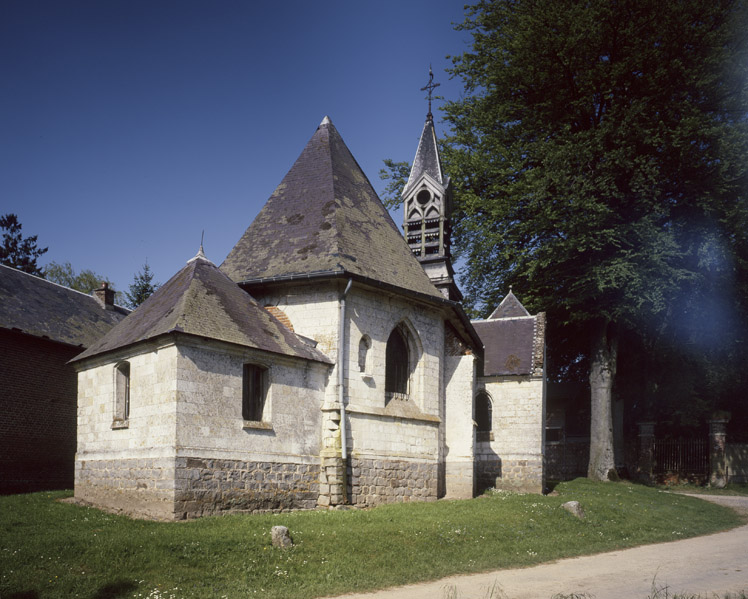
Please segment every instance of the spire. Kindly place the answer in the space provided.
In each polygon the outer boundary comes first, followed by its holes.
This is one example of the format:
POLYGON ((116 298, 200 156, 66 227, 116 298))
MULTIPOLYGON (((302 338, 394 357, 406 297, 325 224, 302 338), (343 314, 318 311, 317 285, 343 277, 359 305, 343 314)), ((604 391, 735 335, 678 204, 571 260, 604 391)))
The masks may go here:
POLYGON ((451 229, 450 223, 451 209, 451 182, 442 169, 431 107, 432 90, 440 84, 433 84, 433 71, 429 68, 429 83, 421 90, 429 90, 429 111, 421 135, 409 177, 402 194, 404 209, 404 222, 403 227, 408 245, 423 267, 432 282, 446 298, 459 301, 462 297, 454 282, 454 273, 451 263, 450 239, 451 229))
POLYGON ((205 255, 203 247, 204 231, 201 237, 201 241, 198 252, 193 258, 187 262, 190 263, 199 259, 204 260, 213 264, 205 255))

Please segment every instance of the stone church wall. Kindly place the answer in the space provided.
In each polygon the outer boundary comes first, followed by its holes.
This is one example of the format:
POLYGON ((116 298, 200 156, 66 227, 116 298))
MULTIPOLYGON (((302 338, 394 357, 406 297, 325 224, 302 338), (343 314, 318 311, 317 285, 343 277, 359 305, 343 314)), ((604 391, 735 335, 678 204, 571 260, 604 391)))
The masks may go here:
POLYGON ((445 449, 444 453, 445 473, 445 490, 447 498, 462 499, 473 497, 475 489, 474 476, 474 428, 473 399, 475 392, 475 358, 471 355, 446 355, 444 374, 446 395, 445 408, 445 449))
POLYGON ((479 492, 490 487, 516 491, 542 493, 545 484, 543 462, 544 413, 545 409, 543 382, 541 377, 484 377, 479 380, 479 386, 488 392, 492 405, 492 428, 493 440, 476 442, 476 474, 479 492))
POLYGON ((440 371, 443 348, 443 318, 439 312, 406 298, 372 291, 353 286, 347 301, 347 356, 345 368, 349 421, 350 475, 351 502, 358 505, 375 505, 387 502, 436 499, 438 477, 439 399, 442 392, 440 371), (391 333, 398 324, 405 328, 409 346, 412 369, 407 397, 397 397, 387 400, 385 394, 386 346, 391 333))
POLYGON ((176 377, 178 353, 176 347, 172 344, 134 355, 122 354, 108 363, 97 362, 78 373, 78 449, 76 457, 75 498, 116 510, 156 518, 172 518, 175 484, 176 405, 177 401, 176 377), (115 367, 122 359, 130 362, 130 414, 127 422, 115 424, 115 367))
POLYGON ((321 407, 329 366, 238 347, 228 350, 225 346, 207 342, 199 344, 191 343, 181 345, 176 379, 180 400, 177 412, 176 512, 179 517, 191 517, 225 511, 246 511, 312 508, 316 506, 319 493, 319 453, 321 442, 321 407), (242 367, 247 362, 267 367, 268 391, 261 424, 242 420, 242 367))
MULTIPOLYGON (((436 482, 438 478, 438 432, 441 386, 440 365, 443 348, 443 317, 437 310, 415 303, 411 299, 373 291, 354 284, 346 299, 346 359, 344 365, 347 412, 347 444, 350 458, 345 478, 339 458, 341 447, 336 365, 329 376, 325 399, 321 461, 325 467, 321 477, 320 506, 343 502, 342 483, 346 477, 349 500, 357 505, 373 505, 385 502, 436 498, 436 482), (402 322, 409 332, 415 367, 411 379, 408 399, 393 399, 386 406, 384 386, 387 341, 392 330, 402 322)), ((320 284, 284 288, 282 293, 270 293, 257 297, 262 304, 276 306, 288 317, 296 332, 319 342, 318 348, 337 362, 340 289, 320 284)))
POLYGON ((316 507, 319 490, 319 450, 321 438, 321 405, 329 366, 206 341, 196 342, 181 340, 178 344, 126 358, 130 365, 130 416, 125 425, 112 425, 114 417, 114 369, 118 361, 93 367, 79 372, 79 449, 76 467, 76 497, 97 505, 135 515, 164 519, 178 519, 228 511, 275 510, 316 507), (242 419, 242 370, 244 362, 268 366, 269 390, 262 422, 249 423, 242 419))

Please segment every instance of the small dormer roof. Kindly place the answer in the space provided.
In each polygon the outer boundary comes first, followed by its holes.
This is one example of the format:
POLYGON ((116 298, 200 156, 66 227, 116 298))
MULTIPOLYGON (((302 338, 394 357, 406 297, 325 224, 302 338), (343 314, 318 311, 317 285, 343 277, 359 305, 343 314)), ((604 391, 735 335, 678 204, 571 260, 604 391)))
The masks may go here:
POLYGON ((177 333, 221 341, 280 354, 329 363, 329 358, 300 338, 264 309, 247 293, 240 288, 206 258, 201 248, 200 252, 123 321, 75 360, 81 360, 143 342, 166 334, 177 333))
POLYGON ((510 317, 526 317, 531 315, 529 313, 524 307, 514 294, 511 289, 499 305, 489 317, 489 319, 505 318, 510 317))

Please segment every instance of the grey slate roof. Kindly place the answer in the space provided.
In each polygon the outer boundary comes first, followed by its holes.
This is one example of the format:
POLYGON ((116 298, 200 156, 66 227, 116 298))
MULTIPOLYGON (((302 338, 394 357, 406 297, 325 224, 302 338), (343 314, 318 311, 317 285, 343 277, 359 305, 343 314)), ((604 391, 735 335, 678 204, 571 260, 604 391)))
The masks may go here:
POLYGON ((484 348, 483 365, 483 376, 531 375, 537 368, 542 366, 543 354, 545 319, 544 313, 532 317, 510 289, 509 292, 487 320, 471 322, 483 343, 484 348))
POLYGON ((292 278, 321 273, 335 274, 348 273, 361 276, 402 289, 442 299, 441 295, 428 278, 368 180, 331 122, 326 116, 300 156, 221 266, 221 270, 237 283, 277 278, 292 278))
POLYGON ((512 317, 530 316, 529 312, 523 306, 510 289, 509 293, 507 294, 499 305, 489 317, 489 319, 512 317))
POLYGON ((417 183, 425 173, 428 175, 442 186, 446 188, 449 182, 449 178, 444 176, 439 154, 435 130, 432 118, 427 118, 420 138, 418 147, 413 162, 408 180, 403 191, 403 195, 407 195, 410 186, 417 183))
POLYGON ((94 297, 56 284, 43 279, 0 264, 0 327, 8 329, 16 329, 33 336, 45 338, 74 346, 87 347, 91 346, 130 312, 116 305, 112 311, 104 309, 94 297))
POLYGON ((517 375, 530 375, 533 371, 535 317, 522 317, 524 318, 501 319, 471 322, 474 328, 483 342, 484 350, 483 375, 488 376, 517 375))
POLYGON ((131 345, 169 333, 180 333, 218 340, 285 355, 331 363, 323 353, 307 344, 261 307, 253 298, 234 283, 200 252, 131 314, 97 343, 77 357, 76 361, 131 345))

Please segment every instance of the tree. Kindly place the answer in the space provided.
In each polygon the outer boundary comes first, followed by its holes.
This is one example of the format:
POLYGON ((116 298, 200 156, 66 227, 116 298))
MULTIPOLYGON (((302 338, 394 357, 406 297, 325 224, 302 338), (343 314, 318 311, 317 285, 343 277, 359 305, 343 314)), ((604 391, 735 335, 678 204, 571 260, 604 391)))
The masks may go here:
POLYGON ((84 293, 89 294, 94 290, 100 287, 102 282, 107 282, 111 288, 112 284, 108 278, 98 274, 89 269, 85 269, 76 274, 70 262, 66 262, 62 264, 51 262, 43 268, 43 275, 47 280, 84 293))
POLYGON ((42 255, 47 252, 48 248, 37 248, 37 235, 23 238, 21 232, 22 226, 19 222, 16 214, 9 213, 0 217, 0 229, 4 230, 2 238, 3 242, 0 248, 0 263, 42 277, 42 272, 37 263, 37 259, 42 255))
POLYGON ((454 58, 451 73, 464 79, 466 96, 444 106, 451 132, 442 155, 456 186, 455 241, 468 263, 463 280, 470 303, 478 310, 496 303, 497 294, 512 284, 531 308, 548 310, 551 337, 577 347, 587 361, 591 394, 591 440, 589 476, 596 479, 615 477, 611 404, 622 340, 630 336, 651 349, 664 334, 662 324, 676 322, 675 309, 689 293, 705 298, 713 297, 710 280, 720 279, 720 289, 737 289, 736 277, 745 284, 748 212, 745 195, 748 148, 747 96, 746 5, 734 0, 660 2, 641 0, 575 2, 571 0, 482 0, 468 10, 466 21, 457 28, 472 32, 472 50, 454 58), (708 256, 727 255, 732 266, 721 271, 708 256))
POLYGON ((388 158, 383 160, 385 167, 379 170, 380 179, 388 182, 382 195, 383 202, 386 208, 390 208, 397 207, 402 201, 401 195, 409 178, 411 167, 410 163, 406 161, 395 162, 394 160, 388 158))
MULTIPOLYGON (((90 295, 94 290, 100 288, 103 282, 108 283, 109 287, 114 290, 114 285, 109 278, 98 274, 89 269, 84 269, 77 274, 69 261, 62 264, 51 262, 44 267, 43 272, 44 278, 55 283, 90 295)), ((115 303, 120 304, 124 301, 123 292, 115 290, 115 303)))
POLYGON ((131 309, 135 309, 140 305, 153 293, 158 289, 161 283, 152 283, 154 276, 146 260, 142 270, 135 274, 133 283, 129 286, 129 290, 126 293, 126 303, 131 309))

